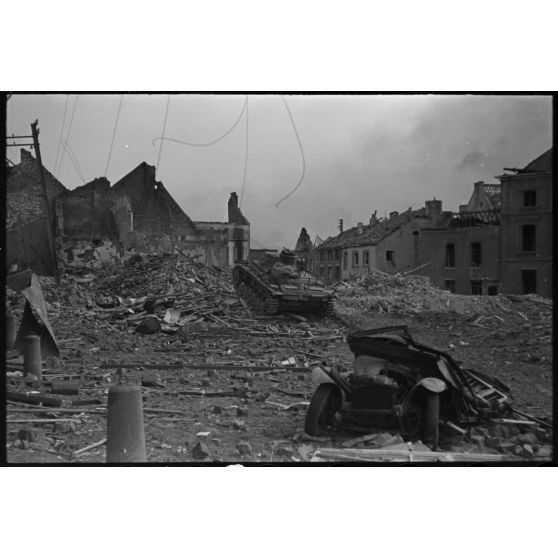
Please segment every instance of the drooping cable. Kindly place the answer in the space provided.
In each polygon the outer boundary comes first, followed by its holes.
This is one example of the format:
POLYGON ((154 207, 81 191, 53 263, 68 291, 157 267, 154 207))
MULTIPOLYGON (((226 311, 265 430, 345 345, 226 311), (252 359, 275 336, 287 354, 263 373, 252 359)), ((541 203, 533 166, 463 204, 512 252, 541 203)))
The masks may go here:
POLYGON ((213 145, 217 143, 223 139, 231 133, 236 127, 240 121, 246 109, 248 99, 247 95, 244 104, 240 113, 238 117, 230 129, 216 139, 206 143, 195 143, 162 136, 163 137, 157 137, 152 140, 153 146, 157 140, 161 141, 169 141, 195 147, 205 147, 213 145))
POLYGON ((63 117, 62 125, 60 131, 59 141, 57 147, 56 158, 54 167, 53 168, 55 172, 58 164, 58 163, 61 144, 62 137, 64 129, 66 118, 68 103, 69 99, 69 95, 66 95, 63 117))
POLYGON ((298 182, 295 187, 276 203, 277 208, 281 203, 287 199, 299 188, 302 183, 304 179, 305 173, 305 158, 303 149, 298 133, 295 123, 288 105, 284 97, 282 95, 280 96, 286 108, 300 149, 302 160, 302 171, 301 176, 298 182))
MULTIPOLYGON (((164 137, 166 126, 169 107, 170 101, 170 93, 167 97, 167 101, 164 119, 163 123, 163 127, 161 136, 164 137)), ((163 146, 163 142, 161 140, 158 156, 155 172, 158 173, 160 160, 163 146)))
POLYGON ((64 140, 62 140, 62 145, 63 149, 67 152, 74 167, 79 176, 85 185, 85 179, 81 171, 77 158, 70 145, 64 140))
POLYGON ((120 100, 115 120, 111 142, 108 157, 104 176, 106 177, 108 172, 111 157, 114 141, 117 128, 118 121, 122 105, 124 95, 123 94, 120 96, 120 100))
MULTIPOLYGON (((69 138, 74 117, 79 97, 80 96, 76 95, 69 124, 68 129, 66 134, 65 143, 68 143, 69 138)), ((57 178, 62 166, 63 161, 66 150, 64 150, 60 159, 58 171, 57 172, 55 168, 55 177, 57 178)))
POLYGON ((239 208, 243 207, 242 206, 242 202, 245 188, 246 184, 247 174, 248 152, 249 138, 249 112, 248 95, 246 98, 246 119, 245 142, 245 156, 243 177, 243 181, 239 203, 239 208))

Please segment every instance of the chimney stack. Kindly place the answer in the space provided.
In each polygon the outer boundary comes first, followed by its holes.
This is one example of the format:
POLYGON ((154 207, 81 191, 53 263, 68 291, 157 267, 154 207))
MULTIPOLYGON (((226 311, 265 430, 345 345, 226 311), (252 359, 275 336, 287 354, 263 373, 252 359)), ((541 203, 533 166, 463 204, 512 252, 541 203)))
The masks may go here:
POLYGON ((427 216, 431 221, 432 225, 436 225, 439 221, 442 211, 442 201, 438 200, 434 199, 435 200, 430 200, 425 202, 426 212, 427 216))
POLYGON ((398 215, 399 214, 398 211, 391 211, 389 215, 390 219, 398 215))

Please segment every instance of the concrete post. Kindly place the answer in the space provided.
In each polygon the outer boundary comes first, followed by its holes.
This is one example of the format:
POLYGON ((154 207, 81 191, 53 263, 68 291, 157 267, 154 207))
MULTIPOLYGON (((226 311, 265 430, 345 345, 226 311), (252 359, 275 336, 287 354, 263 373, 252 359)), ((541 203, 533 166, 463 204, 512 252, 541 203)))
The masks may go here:
POLYGON ((142 398, 141 388, 137 384, 123 382, 110 387, 108 395, 107 418, 107 450, 106 459, 107 463, 116 462, 146 462, 146 456, 142 398))
POLYGON ((24 376, 34 375, 38 380, 42 380, 42 365, 41 360, 40 337, 35 335, 30 335, 25 337, 24 354, 24 376))

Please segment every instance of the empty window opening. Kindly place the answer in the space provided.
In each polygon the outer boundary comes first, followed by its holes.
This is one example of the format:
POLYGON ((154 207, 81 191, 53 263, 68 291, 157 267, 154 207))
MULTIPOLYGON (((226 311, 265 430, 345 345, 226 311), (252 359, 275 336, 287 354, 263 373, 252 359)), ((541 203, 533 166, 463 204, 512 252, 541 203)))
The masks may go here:
POLYGON ((471 283, 471 294, 474 295, 482 295, 482 281, 476 280, 472 280, 471 283))
POLYGON ((491 296, 497 295, 498 293, 498 289, 496 285, 489 285, 487 289, 487 294, 491 296))
POLYGON ((348 264, 348 253, 349 252, 345 251, 343 253, 343 269, 346 270, 347 270, 348 264))
POLYGON ((481 265, 481 243, 475 242, 471 244, 471 265, 477 267, 481 265))
POLYGON ((386 250, 386 262, 391 262, 389 263, 395 264, 395 256, 394 251, 390 250, 386 250))
POLYGON ((521 228, 522 244, 521 242, 522 251, 527 252, 534 252, 536 249, 536 225, 532 224, 524 225, 521 228))
POLYGON ((353 251, 352 256, 352 260, 353 266, 358 266, 359 264, 359 252, 357 251, 353 251))
POLYGON ((456 267, 455 266, 455 245, 453 243, 447 244, 446 245, 446 254, 445 258, 446 260, 445 267, 452 268, 456 267))
POLYGON ((363 253, 363 265, 368 266, 369 264, 369 251, 367 250, 366 249, 363 253))
POLYGON ((523 205, 526 207, 531 207, 536 206, 537 202, 536 195, 536 190, 528 190, 523 192, 523 205))
POLYGON ((537 274, 536 270, 522 270, 521 273, 522 288, 523 294, 527 294, 536 293, 537 289, 537 274))
POLYGON ((445 280, 445 289, 452 293, 455 293, 455 280, 445 280))

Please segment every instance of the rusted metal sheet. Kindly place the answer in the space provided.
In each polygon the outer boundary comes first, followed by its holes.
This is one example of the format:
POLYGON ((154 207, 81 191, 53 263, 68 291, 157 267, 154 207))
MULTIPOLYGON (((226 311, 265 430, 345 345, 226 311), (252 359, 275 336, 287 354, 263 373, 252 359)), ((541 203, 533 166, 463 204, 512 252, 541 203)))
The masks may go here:
POLYGON ((24 350, 24 340, 26 336, 34 334, 40 336, 41 352, 41 356, 43 359, 49 356, 59 356, 59 352, 54 333, 50 324, 43 295, 38 278, 33 272, 29 270, 10 274, 6 276, 6 284, 11 288, 22 293, 26 300, 23 317, 20 324, 15 343, 15 348, 21 352, 24 350))

